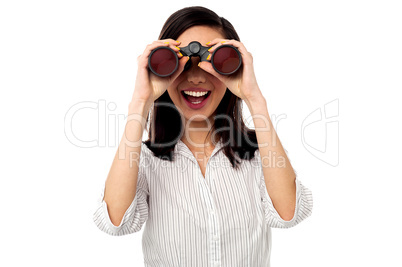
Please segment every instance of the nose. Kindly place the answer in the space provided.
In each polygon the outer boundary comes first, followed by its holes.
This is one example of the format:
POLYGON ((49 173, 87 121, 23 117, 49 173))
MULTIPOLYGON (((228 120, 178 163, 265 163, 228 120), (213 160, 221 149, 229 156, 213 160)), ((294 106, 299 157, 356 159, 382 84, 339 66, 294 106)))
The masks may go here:
POLYGON ((189 69, 186 74, 187 76, 187 80, 192 83, 196 85, 198 84, 205 83, 206 79, 206 72, 201 69, 198 65, 200 61, 200 58, 198 57, 192 57, 191 67, 189 69))

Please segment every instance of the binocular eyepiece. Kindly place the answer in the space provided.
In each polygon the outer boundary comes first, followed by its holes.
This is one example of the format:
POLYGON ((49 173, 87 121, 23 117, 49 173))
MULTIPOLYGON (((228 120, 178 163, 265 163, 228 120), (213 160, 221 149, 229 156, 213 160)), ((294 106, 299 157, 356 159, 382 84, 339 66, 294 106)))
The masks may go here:
MULTIPOLYGON (((241 54, 238 49, 231 45, 221 45, 215 49, 211 56, 211 63, 215 71, 223 75, 229 75, 235 73, 240 67, 242 63, 242 59, 241 54)), ((172 75, 177 70, 179 63, 178 57, 175 51, 168 47, 159 47, 153 50, 152 50, 148 60, 148 67, 154 74, 160 77, 166 77, 172 75)), ((185 47, 179 47, 183 56, 189 56, 190 58, 194 56, 200 57, 200 61, 208 61, 207 59, 210 54, 207 50, 211 47, 202 46, 198 41, 194 41, 185 47)), ((189 69, 191 65, 191 59, 185 65, 184 71, 189 69)))

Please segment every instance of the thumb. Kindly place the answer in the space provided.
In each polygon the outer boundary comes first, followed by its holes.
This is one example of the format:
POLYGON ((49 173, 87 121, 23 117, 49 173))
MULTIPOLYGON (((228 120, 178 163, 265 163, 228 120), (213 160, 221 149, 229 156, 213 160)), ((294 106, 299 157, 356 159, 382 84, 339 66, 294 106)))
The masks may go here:
POLYGON ((210 62, 205 61, 201 61, 198 65, 198 67, 199 67, 203 70, 219 79, 219 80, 224 81, 226 77, 222 75, 215 71, 210 62))
POLYGON ((179 59, 179 64, 177 69, 175 73, 171 76, 172 80, 175 80, 183 71, 186 64, 190 58, 191 57, 185 56, 183 56, 183 57, 179 59))

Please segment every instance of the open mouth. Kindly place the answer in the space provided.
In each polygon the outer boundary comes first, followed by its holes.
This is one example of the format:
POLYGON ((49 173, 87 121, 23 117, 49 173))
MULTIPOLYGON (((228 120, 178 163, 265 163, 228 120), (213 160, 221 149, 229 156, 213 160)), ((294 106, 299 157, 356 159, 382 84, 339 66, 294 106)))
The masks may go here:
POLYGON ((181 91, 181 93, 185 100, 189 103, 193 105, 198 105, 205 101, 211 94, 211 91, 208 91, 205 95, 199 96, 195 96, 186 94, 184 91, 181 91))

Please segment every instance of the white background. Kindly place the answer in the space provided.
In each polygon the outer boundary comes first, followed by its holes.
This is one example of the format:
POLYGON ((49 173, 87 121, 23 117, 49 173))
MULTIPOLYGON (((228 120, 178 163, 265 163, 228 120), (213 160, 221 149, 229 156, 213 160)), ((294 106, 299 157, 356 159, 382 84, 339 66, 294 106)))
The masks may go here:
POLYGON ((0 196, 1 213, 0 228, 1 251, 0 266, 142 266, 143 258, 141 243, 142 232, 122 237, 109 236, 95 227, 92 217, 102 184, 106 178, 124 126, 105 122, 108 132, 120 129, 114 139, 112 134, 103 146, 97 135, 104 136, 106 130, 98 129, 98 109, 87 109, 77 112, 68 126, 80 140, 99 140, 99 145, 87 148, 75 145, 65 134, 65 117, 69 110, 81 102, 113 104, 116 110, 107 110, 110 119, 125 115, 134 87, 137 56, 141 54, 147 44, 156 39, 164 22, 171 13, 183 7, 202 4, 232 22, 246 47, 254 56, 257 79, 267 101, 270 114, 287 116, 277 124, 277 131, 301 182, 313 191, 314 203, 313 215, 294 228, 273 230, 272 266, 402 266, 400 254, 401 230, 401 174, 399 166, 401 143, 401 113, 402 70, 401 7, 399 1, 267 1, 220 2, 216 1, 143 1, 139 4, 132 1, 16 1, 1 1, 0 8, 1 169, 0 196), (313 112, 333 101, 332 113, 340 112, 325 133, 326 117, 305 131, 306 139, 302 140, 303 122, 313 112), (325 152, 335 164, 325 162, 307 148, 306 142, 323 151, 335 143, 338 149, 325 152))

